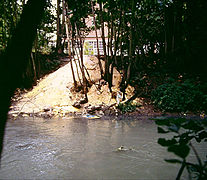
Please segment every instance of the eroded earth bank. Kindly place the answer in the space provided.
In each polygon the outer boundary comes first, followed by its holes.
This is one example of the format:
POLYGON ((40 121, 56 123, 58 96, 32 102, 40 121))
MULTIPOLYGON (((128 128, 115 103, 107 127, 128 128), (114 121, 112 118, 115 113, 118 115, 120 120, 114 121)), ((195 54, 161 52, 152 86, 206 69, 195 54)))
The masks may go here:
MULTIPOLYGON (((75 115, 84 115, 88 118, 98 118, 105 115, 113 115, 117 116, 123 113, 117 108, 117 107, 122 98, 119 89, 119 85, 121 81, 121 75, 114 67, 113 84, 112 88, 113 92, 111 94, 108 88, 108 84, 103 80, 101 80, 97 57, 92 56, 87 58, 87 55, 84 59, 84 63, 90 77, 86 77, 90 79, 91 85, 88 89, 87 96, 88 100, 84 102, 84 96, 81 92, 74 89, 74 83, 72 75, 71 66, 70 61, 65 65, 61 67, 56 71, 50 74, 39 80, 36 86, 29 90, 20 91, 18 88, 15 95, 12 99, 12 104, 8 115, 15 118, 20 116, 27 117, 39 116, 47 118, 54 117, 59 117, 75 115)), ((160 112, 156 112, 153 108, 147 101, 142 98, 136 98, 132 103, 136 104, 136 109, 129 114, 138 116, 141 115, 153 116, 160 115, 160 112)), ((130 86, 126 90, 126 98, 128 99, 133 96, 134 88, 130 86)), ((78 68, 74 68, 74 72, 77 77, 81 78, 80 69, 78 68)), ((74 67, 78 67, 74 60, 72 66, 74 67)), ((66 62, 69 58, 64 58, 66 62)), ((81 90, 81 86, 79 83, 80 88, 81 90)))

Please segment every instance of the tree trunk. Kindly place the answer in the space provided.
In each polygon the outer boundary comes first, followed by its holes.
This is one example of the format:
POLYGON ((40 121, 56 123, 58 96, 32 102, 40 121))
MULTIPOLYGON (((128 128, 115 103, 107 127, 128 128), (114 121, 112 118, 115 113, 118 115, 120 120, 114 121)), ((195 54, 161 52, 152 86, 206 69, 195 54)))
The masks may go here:
MULTIPOLYGON (((62 20, 61 33, 61 37, 64 37, 65 33, 65 7, 66 9, 65 4, 65 0, 62 0, 62 20)), ((61 52, 64 53, 65 39, 65 37, 63 42, 61 42, 61 52)))
MULTIPOLYGON (((80 75, 79 74, 79 69, 80 67, 81 70, 81 65, 80 65, 79 58, 77 59, 75 59, 75 54, 79 55, 78 54, 76 50, 76 48, 74 44, 74 38, 72 34, 72 41, 71 39, 72 43, 72 48, 73 54, 74 62, 76 66, 76 70, 78 79, 81 86, 83 86, 82 82, 81 81, 80 75), (76 61, 78 60, 78 65, 77 66, 77 62, 76 61), (78 66, 79 64, 79 67, 78 69, 78 66)), ((73 27, 72 30, 73 32, 73 27)))
POLYGON ((32 45, 36 35, 36 31, 37 27, 40 23, 44 10, 45 4, 46 6, 46 1, 40 0, 28 0, 27 4, 25 5, 22 13, 21 18, 14 32, 13 33, 11 38, 3 55, 1 55, 0 67, 2 67, 0 74, 0 82, 1 86, 0 91, 0 100, 1 98, 0 105, 1 109, 0 110, 0 153, 1 155, 3 144, 4 130, 6 125, 7 113, 9 109, 10 103, 10 99, 14 92, 14 91, 18 86, 21 79, 22 74, 25 70, 28 62, 32 47, 32 45))
POLYGON ((110 37, 110 39, 108 36, 108 46, 110 51, 110 55, 111 67, 109 64, 109 79, 108 84, 109 82, 109 88, 110 92, 112 92, 113 78, 113 74, 114 62, 114 58, 113 58, 114 56, 112 44, 113 44, 113 38, 115 37, 114 26, 113 20, 111 17, 111 23, 108 22, 108 28, 112 30, 109 31, 111 32, 110 37))
POLYGON ((35 82, 36 84, 37 78, 36 71, 36 67, 33 55, 32 51, 31 54, 31 58, 33 70, 34 74, 33 72, 33 82, 35 82))
POLYGON ((92 0, 91 1, 91 5, 93 18, 95 30, 96 38, 97 46, 98 60, 100 70, 101 78, 105 77, 104 76, 103 69, 100 58, 99 43, 97 30, 97 26, 95 18, 94 8, 93 5, 92 0))
POLYGON ((38 32, 37 30, 37 35, 34 42, 34 47, 35 51, 34 62, 37 62, 35 63, 36 67, 36 74, 37 78, 40 78, 41 74, 41 67, 40 60, 37 56, 38 50, 38 32))
POLYGON ((57 0, 57 33, 56 48, 58 54, 60 54, 62 53, 61 50, 62 52, 61 47, 61 37, 60 28, 61 30, 60 25, 60 0, 57 0))
POLYGON ((105 34, 104 29, 105 31, 104 27, 103 14, 103 10, 102 3, 103 2, 99 3, 100 12, 100 16, 101 28, 102 36, 101 34, 103 45, 104 56, 105 64, 105 76, 104 76, 106 81, 109 82, 109 64, 108 59, 106 55, 106 45, 105 38, 105 34))
POLYGON ((71 52, 70 39, 71 41, 70 35, 71 29, 70 20, 67 14, 67 10, 65 5, 65 9, 64 13, 65 17, 63 18, 66 18, 65 23, 66 32, 68 43, 68 51, 69 57, 71 68, 73 78, 75 90, 77 87, 77 82, 75 78, 75 75, 72 62, 71 52))
POLYGON ((83 42, 80 32, 78 25, 76 23, 76 30, 78 35, 79 41, 79 50, 80 58, 81 66, 81 70, 83 81, 83 94, 84 94, 86 99, 88 100, 87 95, 87 80, 85 76, 84 68, 83 55, 83 42))
POLYGON ((119 20, 120 20, 118 28, 118 33, 114 33, 114 62, 115 66, 118 66, 117 58, 117 54, 118 44, 120 40, 120 34, 122 22, 122 7, 121 7, 119 20))

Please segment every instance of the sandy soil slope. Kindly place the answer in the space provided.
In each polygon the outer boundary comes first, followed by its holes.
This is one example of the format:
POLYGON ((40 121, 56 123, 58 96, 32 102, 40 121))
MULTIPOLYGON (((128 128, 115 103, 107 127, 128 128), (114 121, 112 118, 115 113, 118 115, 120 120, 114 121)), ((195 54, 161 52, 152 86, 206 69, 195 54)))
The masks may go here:
MULTIPOLYGON (((38 82, 37 86, 34 86, 32 90, 24 93, 18 96, 18 101, 14 101, 11 107, 9 114, 15 117, 20 115, 27 116, 39 115, 54 116, 64 116, 73 113, 78 114, 82 114, 87 113, 84 107, 102 105, 109 106, 116 103, 118 101, 112 97, 108 89, 108 85, 103 83, 100 87, 100 75, 98 62, 96 57, 84 57, 84 63, 89 74, 90 74, 90 78, 94 83, 89 90, 88 95, 88 103, 83 105, 80 109, 76 108, 71 105, 83 96, 81 93, 72 92, 73 82, 70 62, 68 63, 54 72, 46 76, 38 82)), ((113 83, 113 92, 119 92, 118 87, 121 80, 121 77, 118 71, 114 68, 113 83)), ((133 95, 133 87, 129 86, 127 89, 127 94, 128 98, 133 95)), ((139 108, 137 112, 142 113, 148 113, 145 106, 139 108)), ((77 82, 78 78, 77 74, 80 70, 75 69, 76 65, 73 61, 73 65, 75 72, 77 82)), ((136 102, 143 104, 143 100, 137 97, 136 102)), ((105 62, 102 62, 103 67, 105 62)), ((80 78, 81 76, 80 72, 79 74, 80 78)), ((101 114, 105 114, 102 111, 101 114)), ((67 59, 64 60, 67 61, 67 59)))

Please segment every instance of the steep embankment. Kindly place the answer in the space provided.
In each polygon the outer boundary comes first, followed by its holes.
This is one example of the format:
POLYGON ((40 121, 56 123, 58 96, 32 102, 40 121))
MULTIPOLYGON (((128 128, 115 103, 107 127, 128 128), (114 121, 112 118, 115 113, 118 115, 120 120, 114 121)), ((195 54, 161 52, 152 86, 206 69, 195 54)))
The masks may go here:
MULTIPOLYGON (((112 114, 116 112, 115 108, 112 106, 116 104, 116 99, 111 97, 112 96, 108 89, 108 85, 102 80, 100 82, 100 76, 98 63, 96 57, 85 57, 85 65, 87 70, 90 75, 90 79, 88 76, 86 77, 95 83, 90 87, 88 94, 88 103, 82 104, 80 109, 73 107, 73 103, 82 98, 83 96, 80 92, 76 93, 73 89, 73 81, 70 62, 67 64, 60 68, 56 71, 46 76, 38 82, 38 84, 30 91, 26 91, 23 93, 18 94, 17 90, 16 95, 12 104, 9 114, 15 117, 20 116, 34 116, 34 115, 46 117, 57 116, 64 116, 74 114, 85 114, 89 112, 93 108, 99 110, 94 113, 101 115, 108 114, 106 115, 112 114)), ((141 114, 147 114, 152 113, 152 109, 149 105, 145 104, 139 97, 135 101, 142 105, 137 109, 136 113, 141 114)), ((121 78, 119 72, 114 69, 113 86, 113 92, 118 92, 118 88, 121 78)), ((128 86, 127 91, 127 95, 128 97, 132 96, 133 92, 133 88, 128 86)), ((77 74, 80 70, 75 69, 76 65, 73 61, 73 65, 75 72, 77 82, 78 78, 77 74)), ((78 75, 81 77, 81 74, 78 75)))

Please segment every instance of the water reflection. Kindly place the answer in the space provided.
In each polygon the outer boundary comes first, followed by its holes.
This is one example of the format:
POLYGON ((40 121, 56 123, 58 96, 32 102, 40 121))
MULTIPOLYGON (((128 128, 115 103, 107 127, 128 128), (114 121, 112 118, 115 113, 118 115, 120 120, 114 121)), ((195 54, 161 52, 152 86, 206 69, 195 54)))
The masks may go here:
POLYGON ((170 156, 166 151, 156 143, 159 136, 156 132, 156 127, 152 121, 146 120, 124 120, 120 121, 114 120, 90 120, 78 118, 71 118, 69 119, 19 119, 14 121, 9 120, 6 130, 5 143, 2 160, 2 167, 0 171, 0 177, 3 179, 29 179, 33 178, 40 179, 175 179, 178 167, 164 162, 163 159, 170 156), (133 150, 121 152, 115 150, 122 145, 133 150))

